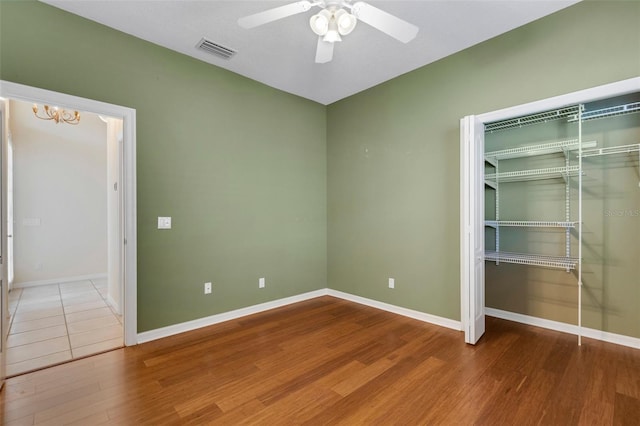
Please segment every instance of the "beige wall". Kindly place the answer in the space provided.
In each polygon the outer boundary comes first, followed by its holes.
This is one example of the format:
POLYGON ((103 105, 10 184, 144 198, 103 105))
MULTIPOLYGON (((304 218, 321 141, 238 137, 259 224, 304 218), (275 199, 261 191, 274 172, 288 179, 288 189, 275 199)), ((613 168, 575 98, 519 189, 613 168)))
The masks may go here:
POLYGON ((93 114, 83 114, 79 125, 57 124, 35 118, 28 103, 11 101, 10 126, 14 149, 14 214, 15 284, 35 282, 106 273, 107 269, 106 175, 107 171, 106 124, 93 114))

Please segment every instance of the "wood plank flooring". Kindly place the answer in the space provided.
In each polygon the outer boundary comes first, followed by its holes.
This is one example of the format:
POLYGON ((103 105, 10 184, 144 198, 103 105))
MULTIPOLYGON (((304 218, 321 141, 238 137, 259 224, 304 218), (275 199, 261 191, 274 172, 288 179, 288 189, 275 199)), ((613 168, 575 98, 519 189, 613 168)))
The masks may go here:
POLYGON ((248 424, 267 425, 458 425, 475 424, 498 425, 640 425, 640 350, 585 339, 582 348, 576 345, 576 337, 492 318, 487 321, 487 333, 476 347, 465 344, 461 333, 327 296, 130 348, 121 349, 7 380, 0 398, 0 418, 3 425, 186 425, 195 424, 236 425, 248 424))

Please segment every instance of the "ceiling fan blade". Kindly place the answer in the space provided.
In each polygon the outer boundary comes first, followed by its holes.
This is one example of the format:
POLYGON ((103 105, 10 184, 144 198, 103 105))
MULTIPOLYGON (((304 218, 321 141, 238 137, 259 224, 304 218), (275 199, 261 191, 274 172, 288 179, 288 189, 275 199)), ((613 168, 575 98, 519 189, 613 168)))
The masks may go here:
POLYGON ((313 4, 308 1, 299 1, 297 2, 274 8, 238 19, 238 24, 245 29, 249 29, 280 19, 310 10, 313 4))
POLYGON ((407 43, 416 37, 419 30, 418 27, 401 19, 382 10, 363 2, 358 2, 352 5, 352 13, 360 20, 402 42, 407 43))
POLYGON ((334 43, 328 42, 323 41, 323 37, 321 35, 318 40, 315 63, 326 63, 332 61, 334 47, 334 43))

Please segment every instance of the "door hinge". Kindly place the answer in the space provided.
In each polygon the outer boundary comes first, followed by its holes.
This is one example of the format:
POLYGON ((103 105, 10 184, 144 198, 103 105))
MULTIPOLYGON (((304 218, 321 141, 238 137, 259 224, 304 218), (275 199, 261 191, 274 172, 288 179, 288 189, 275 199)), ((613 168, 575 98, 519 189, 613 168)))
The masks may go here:
POLYGON ((119 183, 115 182, 113 186, 115 192, 116 190, 117 192, 117 184, 119 183))

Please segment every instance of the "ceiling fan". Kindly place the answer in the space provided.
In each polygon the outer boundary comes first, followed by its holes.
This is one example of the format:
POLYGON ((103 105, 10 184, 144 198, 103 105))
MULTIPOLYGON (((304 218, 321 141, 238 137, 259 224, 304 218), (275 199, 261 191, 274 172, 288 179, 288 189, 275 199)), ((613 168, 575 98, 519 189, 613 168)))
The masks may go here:
POLYGON ((327 0, 325 1, 300 1, 271 9, 238 19, 238 23, 241 27, 249 29, 290 16, 309 11, 313 7, 318 6, 322 10, 310 18, 311 29, 319 36, 317 46, 315 63, 325 63, 331 61, 333 56, 334 43, 342 40, 341 36, 347 35, 353 31, 358 21, 361 21, 404 43, 413 40, 420 28, 384 11, 361 1, 353 3, 347 0, 327 0))

